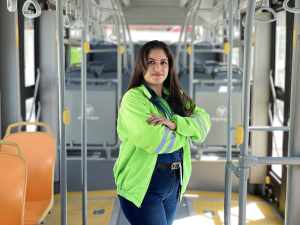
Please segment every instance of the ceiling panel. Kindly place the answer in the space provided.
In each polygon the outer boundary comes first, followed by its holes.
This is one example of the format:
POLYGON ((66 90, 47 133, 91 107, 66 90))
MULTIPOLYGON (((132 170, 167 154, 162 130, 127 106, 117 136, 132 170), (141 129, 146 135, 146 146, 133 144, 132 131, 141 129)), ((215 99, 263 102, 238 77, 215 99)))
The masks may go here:
POLYGON ((185 8, 181 8, 177 6, 176 7, 170 6, 148 6, 146 7, 139 6, 135 7, 131 7, 124 9, 124 13, 127 20, 129 24, 134 24, 157 25, 180 25, 184 22, 187 11, 185 8))
POLYGON ((131 5, 132 7, 145 6, 169 6, 180 7, 180 4, 181 0, 131 0, 131 5))

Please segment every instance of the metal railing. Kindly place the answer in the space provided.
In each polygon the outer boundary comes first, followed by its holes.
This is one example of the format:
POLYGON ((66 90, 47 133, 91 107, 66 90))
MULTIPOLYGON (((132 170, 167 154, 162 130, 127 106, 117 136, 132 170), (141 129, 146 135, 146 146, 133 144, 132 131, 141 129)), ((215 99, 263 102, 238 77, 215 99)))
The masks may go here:
MULTIPOLYGON (((248 151, 249 132, 260 131, 269 132, 278 131, 289 132, 289 140, 294 139, 293 132, 289 126, 274 127, 270 126, 249 126, 250 102, 250 76, 251 54, 251 35, 255 17, 255 1, 249 0, 246 17, 245 45, 244 60, 244 66, 243 73, 244 77, 243 100, 244 104, 243 110, 244 114, 243 119, 243 133, 240 138, 242 140, 240 150, 240 158, 238 164, 233 164, 231 158, 230 147, 228 150, 228 155, 226 163, 226 173, 230 173, 230 177, 226 177, 225 183, 226 187, 225 200, 225 225, 230 225, 231 192, 231 184, 227 184, 232 182, 231 173, 235 174, 239 179, 239 214, 238 225, 245 225, 246 223, 247 188, 248 180, 248 174, 250 167, 261 165, 300 165, 300 157, 261 157, 250 155, 248 151)), ((272 78, 270 75, 270 82, 273 98, 277 98, 274 87, 274 83, 272 78)), ((291 109, 290 121, 293 121, 295 117, 293 108, 296 106, 292 101, 290 105, 291 109)), ((295 84, 293 84, 291 90, 291 99, 295 99, 294 93, 295 84)), ((291 141, 289 141, 289 152, 291 147, 291 141)), ((291 82, 293 83, 293 77, 291 82)), ((276 111, 278 111, 277 107, 276 111)))
MULTIPOLYGON (((74 28, 82 30, 81 45, 82 50, 81 73, 81 79, 68 78, 68 81, 77 82, 81 81, 81 143, 80 147, 82 168, 81 174, 82 178, 82 225, 88 225, 87 204, 88 204, 87 191, 87 120, 86 115, 87 91, 87 83, 92 82, 105 83, 110 82, 116 84, 117 88, 117 104, 119 104, 121 98, 122 84, 122 68, 128 68, 128 64, 134 65, 134 51, 127 23, 119 1, 114 0, 110 0, 111 8, 103 8, 94 1, 86 0, 67 1, 64 5, 62 0, 56 0, 57 24, 58 56, 59 104, 59 135, 60 157, 60 182, 61 204, 61 225, 68 225, 67 216, 67 165, 67 156, 65 136, 66 127, 70 122, 70 112, 65 107, 64 97, 65 87, 64 42, 64 25, 68 28, 74 28), (116 28, 116 34, 117 49, 99 49, 91 50, 88 36, 89 28, 92 29, 91 26, 101 25, 101 13, 105 12, 109 12, 114 20, 116 28), (96 80, 87 79, 87 55, 92 53, 109 52, 116 52, 117 56, 117 79, 94 79, 96 80), (63 15, 63 9, 66 13, 65 18, 63 15), (67 21, 71 19, 75 21, 67 21), (75 4, 74 8, 72 4, 75 4), (131 54, 129 57, 127 54, 131 54)), ((103 146, 107 153, 119 145, 119 140, 115 145, 111 146, 104 144, 103 146)))
MULTIPOLYGON (((263 157, 252 155, 248 152, 249 134, 252 132, 272 132, 276 131, 289 132, 289 140, 293 138, 293 129, 286 125, 285 127, 281 118, 281 126, 249 126, 250 110, 250 90, 251 82, 250 78, 251 66, 251 56, 252 30, 254 22, 261 23, 271 23, 277 20, 276 13, 269 5, 268 1, 263 1, 261 6, 256 9, 256 1, 249 0, 246 12, 246 20, 241 22, 245 27, 244 57, 243 72, 243 85, 242 114, 243 125, 237 129, 236 140, 238 141, 235 143, 240 149, 240 157, 238 162, 233 162, 232 157, 232 133, 235 129, 232 129, 232 84, 239 81, 232 79, 232 57, 233 35, 233 26, 236 1, 226 1, 228 13, 228 25, 227 29, 228 37, 227 50, 213 50, 213 52, 219 52, 227 55, 227 80, 217 81, 227 84, 228 95, 227 96, 227 138, 225 176, 224 216, 224 221, 225 225, 231 225, 231 198, 233 175, 239 178, 239 212, 238 225, 245 225, 246 221, 247 189, 249 168, 259 165, 300 165, 300 157, 263 157), (258 14, 266 13, 272 17, 266 20, 262 20, 258 14)), ((194 79, 194 52, 211 52, 208 50, 195 50, 193 45, 195 36, 193 32, 190 36, 191 45, 187 44, 187 37, 188 27, 192 24, 192 30, 194 33, 195 22, 195 14, 201 11, 198 1, 193 1, 191 8, 187 15, 183 28, 179 38, 179 43, 177 47, 176 58, 177 70, 179 67, 179 61, 180 57, 184 58, 184 63, 186 63, 187 54, 190 54, 189 69, 189 95, 194 98, 194 84, 199 83, 209 83, 214 82, 209 80, 194 79)), ((279 107, 276 102, 276 93, 272 74, 272 70, 269 76, 271 93, 275 104, 275 113, 280 118, 279 107)), ((296 104, 293 102, 295 90, 295 84, 293 84, 291 90, 291 106, 290 123, 295 117, 293 108, 296 104)), ((295 13, 299 13, 300 9, 296 8, 291 8, 288 6, 289 0, 285 0, 283 6, 286 11, 295 13)), ((289 142, 289 152, 291 147, 290 141, 289 142)), ((272 120, 272 112, 269 120, 272 120)), ((200 147, 193 145, 191 147, 200 147)))

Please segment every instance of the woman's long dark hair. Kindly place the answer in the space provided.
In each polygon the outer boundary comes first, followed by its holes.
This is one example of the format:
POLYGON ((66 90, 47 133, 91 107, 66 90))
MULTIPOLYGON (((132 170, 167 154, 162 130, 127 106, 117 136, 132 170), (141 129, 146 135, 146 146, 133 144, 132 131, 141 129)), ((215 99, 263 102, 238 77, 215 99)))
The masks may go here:
POLYGON ((169 69, 168 75, 166 79, 162 85, 169 90, 170 94, 167 99, 170 106, 176 114, 183 116, 190 116, 195 108, 195 105, 191 98, 189 97, 180 89, 179 80, 174 67, 174 59, 169 48, 165 43, 160 41, 155 40, 146 43, 142 47, 139 54, 135 67, 134 72, 129 85, 128 90, 139 86, 144 83, 144 75, 146 72, 148 67, 147 65, 147 61, 150 51, 154 49, 162 49, 165 53, 168 59, 169 69))

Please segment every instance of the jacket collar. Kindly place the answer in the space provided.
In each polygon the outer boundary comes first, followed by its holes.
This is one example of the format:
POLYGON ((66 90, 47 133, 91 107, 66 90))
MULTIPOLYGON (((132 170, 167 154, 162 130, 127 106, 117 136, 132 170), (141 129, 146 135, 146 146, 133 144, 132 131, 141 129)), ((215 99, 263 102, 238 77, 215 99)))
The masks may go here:
MULTIPOLYGON (((152 95, 148 89, 145 85, 146 84, 143 84, 139 87, 147 98, 150 99, 152 98, 152 95)), ((167 96, 170 94, 168 89, 164 87, 163 88, 163 94, 165 94, 167 96)))

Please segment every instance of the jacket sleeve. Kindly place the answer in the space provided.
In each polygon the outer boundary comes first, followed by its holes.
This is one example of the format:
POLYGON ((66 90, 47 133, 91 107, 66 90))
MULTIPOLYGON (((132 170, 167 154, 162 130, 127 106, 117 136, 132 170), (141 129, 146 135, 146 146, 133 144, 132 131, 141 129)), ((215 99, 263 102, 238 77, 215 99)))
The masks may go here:
POLYGON ((183 146, 187 139, 186 137, 171 130, 167 127, 163 125, 154 125, 148 124, 147 120, 151 114, 150 107, 150 103, 148 99, 141 95, 142 94, 135 90, 129 90, 123 97, 119 111, 117 125, 117 131, 120 139, 123 141, 127 140, 128 141, 139 148, 146 151, 150 153, 158 154, 171 153, 179 149, 183 146))
POLYGON ((201 142, 200 143, 204 141, 209 131, 211 126, 211 122, 209 114, 203 109, 199 107, 196 106, 194 110, 192 115, 188 117, 183 117, 176 114, 173 116, 172 121, 176 123, 176 132, 184 136, 189 137, 194 141, 199 142, 201 142))

